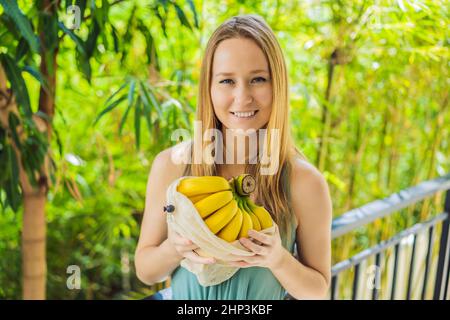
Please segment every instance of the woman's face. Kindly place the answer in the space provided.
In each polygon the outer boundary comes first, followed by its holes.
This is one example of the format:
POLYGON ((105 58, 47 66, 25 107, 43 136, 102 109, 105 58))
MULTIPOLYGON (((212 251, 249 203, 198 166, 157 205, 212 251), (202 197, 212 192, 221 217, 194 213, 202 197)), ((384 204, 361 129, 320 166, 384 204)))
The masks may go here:
POLYGON ((272 87, 269 70, 268 62, 263 52, 253 40, 242 38, 235 38, 222 41, 218 46, 214 55, 212 70, 211 89, 211 95, 214 111, 217 117, 225 129, 242 129, 244 130, 253 129, 257 130, 266 125, 269 120, 272 106, 272 87))

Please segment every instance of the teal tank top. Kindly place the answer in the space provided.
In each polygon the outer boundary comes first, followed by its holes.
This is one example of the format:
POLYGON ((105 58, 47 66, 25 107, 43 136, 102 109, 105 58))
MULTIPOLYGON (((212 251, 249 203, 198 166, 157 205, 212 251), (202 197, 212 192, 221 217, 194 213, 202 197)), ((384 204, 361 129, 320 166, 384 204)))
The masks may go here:
MULTIPOLYGON (((177 300, 275 300, 282 300, 286 297, 286 292, 269 268, 257 267, 241 268, 229 279, 217 285, 204 287, 200 285, 195 274, 180 266, 173 271, 171 281, 172 299, 177 300)), ((291 233, 291 239, 285 239, 285 235, 281 235, 283 245, 289 252, 294 253, 295 247, 295 234, 296 224, 293 224, 293 229, 291 233)))

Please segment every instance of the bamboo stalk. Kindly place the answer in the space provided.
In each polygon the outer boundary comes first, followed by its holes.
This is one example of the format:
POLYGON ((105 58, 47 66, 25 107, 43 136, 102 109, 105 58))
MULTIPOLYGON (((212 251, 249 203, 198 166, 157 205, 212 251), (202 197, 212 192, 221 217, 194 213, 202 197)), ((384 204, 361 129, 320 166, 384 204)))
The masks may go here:
POLYGON ((337 63, 337 49, 335 49, 330 57, 328 68, 327 86, 325 91, 325 95, 324 102, 322 105, 322 114, 321 119, 323 131, 322 130, 322 135, 319 141, 319 146, 316 158, 316 164, 320 171, 323 171, 325 163, 325 159, 327 154, 327 146, 329 131, 329 127, 331 122, 330 115, 328 107, 330 101, 330 97, 334 75, 334 70, 337 63))

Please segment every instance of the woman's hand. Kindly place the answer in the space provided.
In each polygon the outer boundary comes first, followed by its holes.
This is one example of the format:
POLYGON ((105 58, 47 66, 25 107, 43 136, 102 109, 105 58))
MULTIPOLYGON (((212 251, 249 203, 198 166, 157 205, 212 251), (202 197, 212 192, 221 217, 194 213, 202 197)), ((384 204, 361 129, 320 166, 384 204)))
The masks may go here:
POLYGON ((190 240, 183 237, 179 234, 170 228, 168 228, 168 239, 177 253, 180 259, 186 258, 196 263, 206 264, 210 264, 215 263, 215 258, 208 258, 199 256, 194 250, 200 248, 190 240))
POLYGON ((249 238, 242 238, 239 240, 242 245, 255 254, 249 257, 242 257, 241 261, 230 262, 229 264, 234 266, 246 268, 255 266, 264 267, 271 269, 277 268, 282 262, 284 257, 287 252, 282 245, 278 227, 279 226, 275 225, 275 233, 272 235, 268 235, 251 229, 248 233, 249 238))

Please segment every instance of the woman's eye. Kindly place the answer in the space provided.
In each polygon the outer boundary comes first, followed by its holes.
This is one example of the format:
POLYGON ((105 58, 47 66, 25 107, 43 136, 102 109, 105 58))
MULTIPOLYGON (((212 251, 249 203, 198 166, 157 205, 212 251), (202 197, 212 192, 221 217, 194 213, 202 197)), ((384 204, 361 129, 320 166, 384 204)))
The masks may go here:
POLYGON ((260 82, 264 82, 267 80, 265 78, 261 77, 256 77, 258 78, 254 78, 253 81, 260 82))
MULTIPOLYGON (((235 82, 231 79, 225 79, 221 81, 218 83, 225 84, 232 84, 235 82)), ((257 77, 253 79, 252 82, 266 82, 266 79, 262 77, 257 77)))
POLYGON ((232 80, 230 79, 226 79, 221 81, 218 83, 223 83, 227 84, 232 83, 232 80))

